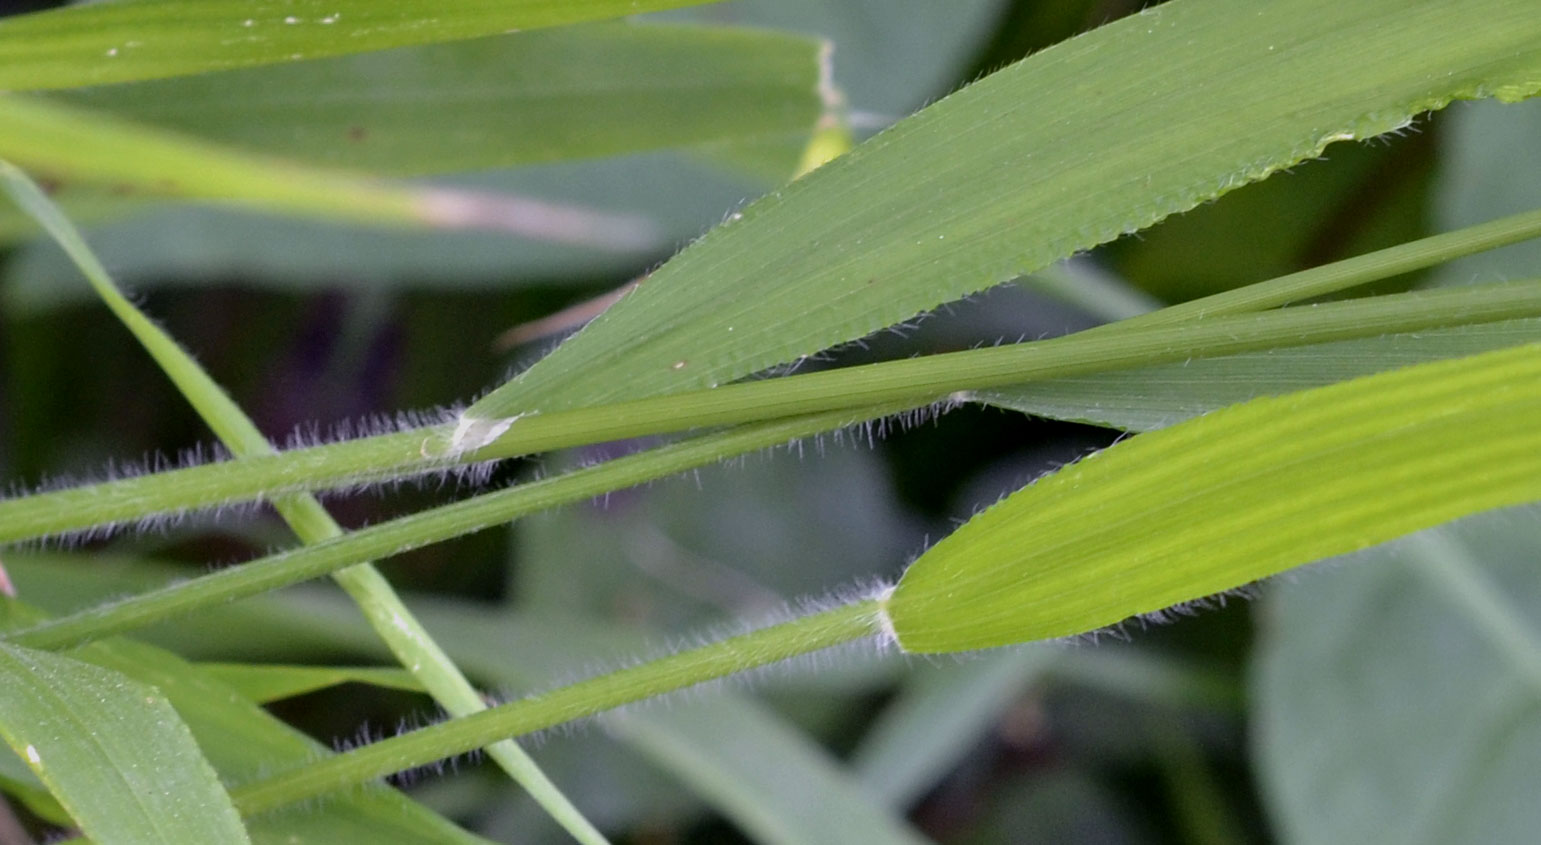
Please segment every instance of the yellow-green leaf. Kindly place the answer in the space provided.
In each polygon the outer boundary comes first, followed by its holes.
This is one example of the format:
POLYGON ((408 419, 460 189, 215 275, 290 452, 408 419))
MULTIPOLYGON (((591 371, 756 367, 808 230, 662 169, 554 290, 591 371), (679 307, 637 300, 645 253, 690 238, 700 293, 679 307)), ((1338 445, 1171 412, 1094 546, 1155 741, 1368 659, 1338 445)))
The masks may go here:
POLYGON ((1243 403, 1155 432, 1139 435, 1038 481, 971 520, 916 561, 885 602, 894 634, 902 648, 915 652, 959 651, 1078 634, 1237 587, 1292 567, 1356 550, 1477 512, 1541 499, 1541 343, 1431 363, 1291 394, 1243 403))

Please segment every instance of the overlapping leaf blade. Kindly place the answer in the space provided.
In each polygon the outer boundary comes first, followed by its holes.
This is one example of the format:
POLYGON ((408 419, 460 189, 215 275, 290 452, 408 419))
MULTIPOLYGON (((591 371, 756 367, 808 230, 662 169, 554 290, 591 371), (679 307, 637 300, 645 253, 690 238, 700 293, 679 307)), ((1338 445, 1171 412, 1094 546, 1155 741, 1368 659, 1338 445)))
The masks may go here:
MULTIPOLYGON (((1177 0, 1061 44, 948 97, 791 186, 749 207, 680 255, 552 356, 471 407, 470 420, 490 420, 629 397, 719 384, 859 336, 1151 223, 1316 154, 1333 141, 1367 137, 1406 125, 1415 114, 1458 98, 1494 95, 1516 100, 1541 87, 1541 19, 1504 1, 1347 5, 1320 0, 1249 4, 1177 0)), ((476 428, 465 428, 461 445, 474 445, 476 428)))
POLYGON ((1126 441, 1034 483, 979 516, 922 556, 905 574, 887 603, 894 634, 903 648, 918 652, 955 651, 1078 634, 1250 583, 1291 567, 1362 548, 1469 514, 1541 498, 1541 345, 1532 344, 1460 359, 1430 363, 1275 398, 1259 399, 1126 441))

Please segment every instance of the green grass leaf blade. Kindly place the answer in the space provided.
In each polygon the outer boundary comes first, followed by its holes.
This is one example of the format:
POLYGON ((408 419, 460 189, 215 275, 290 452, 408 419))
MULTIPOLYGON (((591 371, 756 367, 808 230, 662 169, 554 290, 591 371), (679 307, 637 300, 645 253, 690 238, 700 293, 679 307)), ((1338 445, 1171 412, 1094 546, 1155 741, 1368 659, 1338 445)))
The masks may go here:
POLYGON ((189 74, 469 38, 611 18, 696 4, 710 0, 461 0, 449 6, 436 0, 405 0, 383 4, 368 0, 299 0, 256 2, 245 0, 126 0, 82 5, 25 15, 0 22, 0 91, 75 87, 189 74))
POLYGON ((820 115, 818 40, 783 33, 715 27, 600 24, 181 78, 63 92, 50 99, 241 149, 308 163, 394 175, 416 175, 485 169, 766 137, 807 137, 820 115))
MULTIPOLYGON (((481 421, 721 384, 858 337, 1122 235, 1320 153, 1330 142, 1375 136, 1407 125, 1415 115, 1459 98, 1528 96, 1541 85, 1541 19, 1508 0, 1344 4, 1327 0, 1247 3, 1175 0, 1055 46, 955 93, 739 214, 686 250, 548 358, 470 407, 467 420, 481 421)), ((474 424, 462 429, 461 446, 479 445, 474 424)))
POLYGON ((1226 406, 1265 396, 1279 395, 1425 362, 1461 357, 1521 344, 1541 342, 1541 320, 1526 319, 1273 350, 1267 352, 1213 358, 980 391, 970 395, 973 400, 1030 414, 1133 431, 1153 431, 1226 406))
MULTIPOLYGON (((0 159, 0 187, 49 232, 76 263, 101 298, 145 348, 223 442, 236 456, 269 456, 277 452, 249 418, 191 356, 122 294, 92 253, 79 232, 31 181, 12 165, 0 159)), ((397 596, 386 579, 365 560, 333 576, 349 594, 397 656, 449 712, 463 715, 484 709, 482 698, 397 596)), ((498 743, 487 752, 580 842, 593 845, 607 841, 540 771, 531 758, 513 743, 498 743)), ((302 540, 311 544, 341 536, 344 532, 314 496, 299 493, 273 502, 281 515, 302 540)))
POLYGON ((4 644, 0 646, 0 734, 49 788, 87 835, 101 843, 242 843, 250 841, 230 798, 176 710, 158 690, 114 672, 64 656, 4 644))
POLYGON ((0 93, 0 156, 38 176, 64 184, 89 183, 136 195, 231 201, 275 212, 397 226, 488 229, 554 241, 624 250, 652 246, 651 230, 645 221, 538 202, 517 197, 446 189, 398 187, 345 172, 305 166, 235 151, 220 145, 40 99, 0 93))
MULTIPOLYGON (((888 842, 904 841, 909 832, 895 813, 886 812, 871 796, 852 788, 855 779, 802 737, 787 719, 739 692, 724 688, 695 700, 672 702, 666 707, 640 707, 604 718, 605 731, 684 782, 758 842, 787 841, 798 843, 863 841, 862 830, 888 835, 888 842), (820 809, 811 814, 796 784, 819 784, 820 809), (758 749, 784 742, 791 747, 784 751, 758 749), (771 772, 775 782, 759 788, 771 772)), ((460 666, 511 691, 539 690, 577 665, 617 665, 631 660, 646 633, 630 625, 608 626, 587 617, 548 612, 518 613, 503 607, 469 607, 459 602, 424 597, 418 611, 460 666)), ((356 622, 326 610, 328 597, 287 594, 257 599, 270 610, 269 623, 286 633, 321 628, 334 647, 378 649, 356 622)))
POLYGON ((1237 587, 1292 567, 1356 550, 1466 515, 1541 499, 1541 347, 1533 344, 1449 361, 1431 363, 1275 398, 1259 399, 1126 441, 1032 484, 974 519, 915 561, 886 603, 894 634, 903 649, 920 653, 967 650, 1078 634, 1237 587))

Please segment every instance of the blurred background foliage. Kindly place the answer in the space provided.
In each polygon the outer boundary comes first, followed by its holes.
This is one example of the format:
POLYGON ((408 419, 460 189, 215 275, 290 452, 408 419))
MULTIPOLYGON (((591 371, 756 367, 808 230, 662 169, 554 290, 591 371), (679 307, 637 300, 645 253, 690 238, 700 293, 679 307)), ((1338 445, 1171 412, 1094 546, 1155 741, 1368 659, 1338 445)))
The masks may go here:
MULTIPOLYGON (((1480 544, 1468 524, 1325 566, 1172 625, 1089 644, 1050 645, 936 663, 851 654, 830 671, 778 670, 752 686, 650 706, 539 744, 536 757, 585 812, 623 843, 773 841, 730 809, 775 788, 811 809, 839 782, 904 815, 936 841, 1110 843, 1523 841, 1541 820, 1531 800, 1541 758, 1536 633, 1541 627, 1534 519, 1510 513, 1488 516, 1480 544), (778 783, 769 754, 800 754, 833 781, 778 783), (682 763, 688 732, 718 740, 719 758, 682 763)), ((1021 483, 1114 440, 1114 432, 967 407, 865 446, 826 440, 635 490, 382 562, 393 583, 420 596, 426 622, 476 679, 509 692, 547 685, 654 645, 772 615, 786 602, 865 578, 893 577, 927 542, 1021 483)), ((276 439, 330 423, 464 401, 551 346, 548 338, 505 351, 496 342, 508 329, 611 290, 667 258, 667 251, 617 254, 468 233, 393 232, 167 205, 101 223, 88 232, 107 265, 276 439)), ((1421 120, 1402 136, 1331 148, 1327 156, 1077 260, 1162 302, 1175 302, 1541 204, 1541 172, 1518 155, 1541 147, 1541 108, 1476 103, 1421 120)), ((211 438, 198 419, 52 246, 7 231, 0 256, 0 471, 16 492, 174 455, 211 438)), ((656 17, 812 33, 832 41, 835 78, 861 136, 985 73, 1139 7, 1129 0, 741 0, 656 17)), ((449 180, 647 216, 678 246, 788 177, 806 136, 770 133, 758 140, 461 174, 449 180)), ((209 519, 6 559, 25 599, 58 610, 289 543, 281 524, 266 512, 250 519, 209 519)), ((332 664, 377 662, 383 652, 326 585, 261 598, 149 633, 150 638, 195 658, 332 664)), ((938 352, 1086 328, 1099 319, 1024 283, 999 288, 832 357, 837 362, 938 352)), ((497 773, 466 763, 458 777, 420 779, 411 793, 485 836, 508 842, 563 841, 550 822, 497 773)), ((272 702, 273 710, 324 741, 387 732, 428 705, 413 693, 351 683, 272 702)), ((343 525, 360 526, 455 496, 455 489, 409 488, 329 500, 343 525)), ((1541 254, 1533 244, 1480 256, 1398 285, 1534 276, 1541 254)), ((496 485, 599 456, 551 455, 499 468, 496 485)))

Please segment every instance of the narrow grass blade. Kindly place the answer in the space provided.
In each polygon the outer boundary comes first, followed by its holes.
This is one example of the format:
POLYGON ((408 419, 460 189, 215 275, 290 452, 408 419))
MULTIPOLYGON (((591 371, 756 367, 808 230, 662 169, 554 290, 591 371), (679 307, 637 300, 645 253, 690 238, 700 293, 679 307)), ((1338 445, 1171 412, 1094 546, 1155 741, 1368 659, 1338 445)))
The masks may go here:
MULTIPOLYGON (((975 392, 971 399, 1021 412, 1136 431, 1160 428, 1213 409, 1264 395, 1275 395, 1429 360, 1456 357, 1541 339, 1541 322, 1519 321, 1441 330, 1211 359, 975 392)), ((1145 309, 1090 332, 1115 332, 1260 310, 1340 291, 1541 236, 1541 211, 1529 211, 1437 235, 1158 310, 1145 309)), ((1052 279, 1050 289, 1063 288, 1066 282, 1052 279)))
POLYGON ((1036 482, 970 521, 915 562, 885 603, 897 644, 911 653, 959 651, 1079 634, 1235 588, 1295 566, 1356 550, 1465 515, 1541 499, 1541 347, 1535 344, 1428 364, 1235 406, 1166 429, 1138 436, 1036 482))
POLYGON ((1187 362, 981 391, 971 394, 973 400, 1030 414, 1133 431, 1146 431, 1165 427, 1225 406, 1264 396, 1275 396, 1429 361, 1456 358, 1541 340, 1541 320, 1527 319, 1284 349, 1252 354, 1191 360, 1187 362))
MULTIPOLYGON (((274 455, 276 450, 251 421, 190 355, 123 295, 89 249, 79 232, 25 175, 8 163, 0 160, 0 182, 7 193, 60 243, 115 315, 132 332, 226 446, 237 456, 274 455)), ((484 709, 482 698, 417 621, 380 573, 362 559, 357 565, 334 575, 399 659, 449 712, 463 715, 484 709)), ((591 845, 606 840, 571 804, 517 745, 501 742, 487 752, 579 841, 591 845)), ((274 502, 281 515, 302 540, 311 544, 343 535, 343 531, 314 496, 301 494, 274 502)))
POLYGON ((1186 320, 1263 310, 1341 291, 1438 265, 1459 258, 1541 237, 1541 210, 1531 210, 1432 236, 1305 270, 1132 317, 1115 325, 1121 329, 1175 324, 1186 320))
POLYGON ((0 734, 57 798, 84 832, 99 843, 244 843, 250 841, 228 795, 182 719, 160 691, 109 670, 50 653, 0 643, 0 734))
POLYGON ((306 167, 278 160, 244 154, 212 143, 35 98, 0 93, 0 157, 58 184, 91 183, 136 196, 232 201, 276 212, 390 225, 488 229, 541 239, 624 250, 654 246, 651 227, 643 221, 510 196, 443 189, 394 186, 338 171, 306 167))
POLYGON ((486 421, 722 384, 855 338, 1153 223, 1319 153, 1332 142, 1366 138, 1407 126, 1417 114, 1463 97, 1519 99, 1541 87, 1541 18, 1509 0, 1345 4, 1331 0, 1282 0, 1265 4, 1174 0, 1050 48, 940 101, 740 214, 687 249, 551 356, 470 407, 456 443, 466 449, 485 443, 486 421))
MULTIPOLYGON (((312 545, 277 554, 44 623, 9 635, 11 641, 32 647, 64 647, 324 575, 376 558, 397 554, 514 519, 547 508, 580 501, 744 453, 772 447, 860 421, 866 416, 836 412, 750 426, 689 440, 579 470, 402 517, 312 545)), ((903 408, 891 406, 867 409, 877 417, 903 408)))
POLYGON ((199 76, 61 92, 51 100, 256 153, 310 163, 394 175, 417 175, 494 168, 757 138, 810 136, 820 115, 818 40, 792 34, 711 27, 600 24, 199 76))
POLYGON ((117 2, 78 5, 0 20, 0 90, 64 88, 180 75, 501 34, 692 5, 711 0, 460 0, 448 6, 441 0, 400 0, 384 4, 369 0, 121 0, 117 2))
POLYGON ((423 686, 408 672, 402 669, 367 667, 345 667, 227 663, 203 663, 199 667, 212 677, 238 691, 244 697, 256 703, 266 703, 352 683, 423 693, 423 686))
POLYGON ((235 800, 243 812, 256 813, 367 781, 383 775, 486 744, 491 739, 520 735, 611 709, 617 706, 871 636, 878 632, 874 601, 860 601, 627 668, 397 737, 237 788, 235 800))

